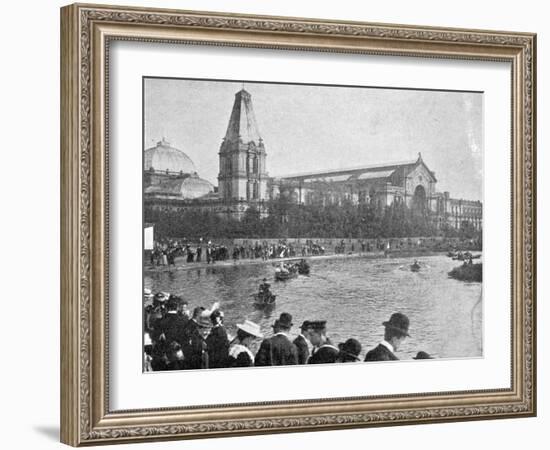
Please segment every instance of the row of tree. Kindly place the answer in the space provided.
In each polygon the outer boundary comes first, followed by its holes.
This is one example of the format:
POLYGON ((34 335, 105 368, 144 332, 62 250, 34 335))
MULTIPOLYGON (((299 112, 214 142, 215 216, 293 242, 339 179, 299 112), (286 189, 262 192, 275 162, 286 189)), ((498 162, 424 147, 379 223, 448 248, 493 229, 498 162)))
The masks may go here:
POLYGON ((263 218, 258 209, 251 207, 247 210, 241 220, 224 217, 210 211, 189 210, 184 212, 146 210, 145 221, 154 223, 156 237, 184 237, 215 236, 219 238, 288 238, 296 237, 307 238, 377 238, 431 236, 441 236, 471 238, 477 236, 474 227, 466 224, 459 230, 446 226, 438 227, 434 221, 434 217, 429 213, 411 209, 403 204, 396 204, 386 207, 379 207, 369 204, 355 205, 351 204, 331 205, 299 205, 281 199, 267 204, 268 215, 263 218))

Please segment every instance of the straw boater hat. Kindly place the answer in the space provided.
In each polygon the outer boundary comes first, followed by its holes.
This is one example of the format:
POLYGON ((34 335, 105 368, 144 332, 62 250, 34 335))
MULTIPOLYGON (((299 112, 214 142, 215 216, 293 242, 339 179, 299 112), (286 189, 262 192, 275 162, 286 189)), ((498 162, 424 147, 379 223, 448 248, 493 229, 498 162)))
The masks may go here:
POLYGON ((237 329, 239 329, 252 336, 259 338, 263 338, 263 334, 260 331, 260 326, 257 324, 251 321, 247 320, 245 320, 243 324, 237 324, 237 329))
POLYGON ((389 321, 383 322, 384 327, 392 329, 397 331, 401 333, 406 336, 410 337, 410 334, 408 333, 409 327, 409 319, 405 314, 397 312, 391 315, 389 321))

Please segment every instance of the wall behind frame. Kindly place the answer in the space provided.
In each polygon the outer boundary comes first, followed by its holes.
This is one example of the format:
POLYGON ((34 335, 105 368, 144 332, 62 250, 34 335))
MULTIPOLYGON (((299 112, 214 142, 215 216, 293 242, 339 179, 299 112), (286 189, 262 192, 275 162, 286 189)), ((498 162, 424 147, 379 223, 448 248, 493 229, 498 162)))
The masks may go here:
MULTIPOLYGON (((1 29, 3 59, 0 74, 0 106, 2 175, 0 181, 2 212, 0 223, 2 297, 5 304, 2 332, 2 368, 0 375, 2 390, 2 433, 0 439, 6 448, 62 448, 58 441, 59 393, 59 106, 59 9, 65 2, 32 0, 22 4, 8 3, 3 6, 5 20, 1 29), (17 344, 15 353, 8 349, 15 339, 17 344)), ((538 32, 538 149, 545 149, 548 139, 541 125, 550 121, 548 86, 543 82, 550 77, 550 64, 545 56, 550 50, 544 2, 526 0, 520 3, 501 0, 484 2, 465 0, 459 3, 396 0, 385 2, 318 2, 230 0, 121 1, 114 3, 138 6, 221 11, 409 24, 538 32)), ((548 372, 550 354, 540 347, 538 356, 539 378, 539 417, 533 418, 286 435, 278 435, 182 442, 140 444, 139 449, 183 448, 193 450, 217 448, 232 450, 315 448, 320 450, 335 448, 344 444, 348 449, 381 448, 389 444, 394 448, 421 449, 455 449, 492 447, 504 450, 521 448, 542 441, 550 424, 548 409, 550 397, 543 373, 548 372)), ((550 309, 544 301, 550 288, 542 275, 550 268, 542 256, 550 250, 549 240, 543 231, 550 224, 548 208, 539 200, 538 230, 539 319, 550 315, 550 309)), ((539 151, 538 174, 544 174, 550 163, 548 152, 539 151)), ((550 180, 540 175, 538 189, 539 199, 550 190, 550 180)), ((549 342, 550 334, 544 323, 538 328, 540 342, 549 342)), ((120 445, 116 448, 139 448, 120 445)))

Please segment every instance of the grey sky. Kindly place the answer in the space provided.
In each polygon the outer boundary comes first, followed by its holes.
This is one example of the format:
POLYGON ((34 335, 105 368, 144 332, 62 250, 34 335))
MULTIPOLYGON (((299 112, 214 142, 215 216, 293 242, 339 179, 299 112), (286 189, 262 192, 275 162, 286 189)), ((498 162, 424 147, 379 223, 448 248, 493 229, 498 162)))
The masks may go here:
MULTIPOLYGON (((483 116, 483 94, 475 93, 290 85, 245 82, 245 88, 251 95, 260 134, 266 147, 268 173, 274 176, 321 170, 334 170, 349 167, 414 159, 420 151, 425 162, 436 174, 438 191, 450 191, 452 197, 482 200, 483 116)), ((227 127, 235 94, 242 86, 241 82, 222 82, 162 79, 145 79, 145 148, 151 147, 164 136, 175 147, 185 152, 194 162, 200 176, 217 185, 219 147, 227 127)))

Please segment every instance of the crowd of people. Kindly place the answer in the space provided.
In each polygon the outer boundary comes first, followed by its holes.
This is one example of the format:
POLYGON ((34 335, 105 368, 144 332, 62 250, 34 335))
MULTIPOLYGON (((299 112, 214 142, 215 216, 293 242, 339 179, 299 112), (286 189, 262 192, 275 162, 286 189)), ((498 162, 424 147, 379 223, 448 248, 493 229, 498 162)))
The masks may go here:
MULTIPOLYGON (((154 295, 146 290, 145 294, 149 304, 145 309, 144 322, 144 371, 184 370, 218 368, 359 362, 362 345, 356 338, 350 338, 337 345, 330 340, 326 320, 306 320, 301 323, 298 336, 292 340, 290 333, 294 326, 292 315, 283 311, 272 325, 272 335, 264 336, 258 324, 249 320, 236 324, 236 336, 230 336, 224 324, 224 314, 217 303, 209 309, 202 306, 195 307, 191 313, 188 308, 188 302, 180 297, 160 292, 154 295), (257 342, 261 342, 256 353, 257 342)), ((395 353, 409 334, 409 319, 405 314, 397 312, 392 314, 388 321, 383 322, 384 334, 379 344, 367 352, 364 361, 389 361, 398 359, 395 353)), ((421 350, 414 359, 431 359, 430 355, 421 350)))
POLYGON ((446 251, 450 249, 475 250, 481 250, 481 244, 479 240, 458 240, 454 238, 412 238, 362 239, 354 240, 334 239, 321 242, 308 239, 299 243, 283 239, 276 242, 266 240, 260 241, 245 240, 232 244, 216 243, 203 238, 193 241, 185 239, 163 239, 155 242, 149 256, 151 266, 175 266, 175 257, 182 256, 187 263, 204 262, 208 264, 213 264, 219 261, 234 260, 249 260, 260 259, 264 261, 281 258, 305 257, 323 255, 327 253, 342 254, 380 252, 387 254, 397 251, 405 251, 418 249, 436 251, 446 251))
POLYGON ((170 266, 175 265, 175 257, 181 256, 189 263, 206 261, 207 264, 213 264, 218 261, 225 261, 231 259, 235 261, 243 259, 261 259, 265 261, 271 259, 295 257, 299 255, 303 256, 322 255, 325 251, 323 247, 309 240, 300 245, 294 245, 283 240, 273 243, 266 241, 261 241, 237 244, 230 247, 223 244, 218 244, 200 238, 198 242, 191 242, 187 240, 175 240, 167 239, 155 242, 154 247, 150 252, 149 258, 151 266, 170 266))

